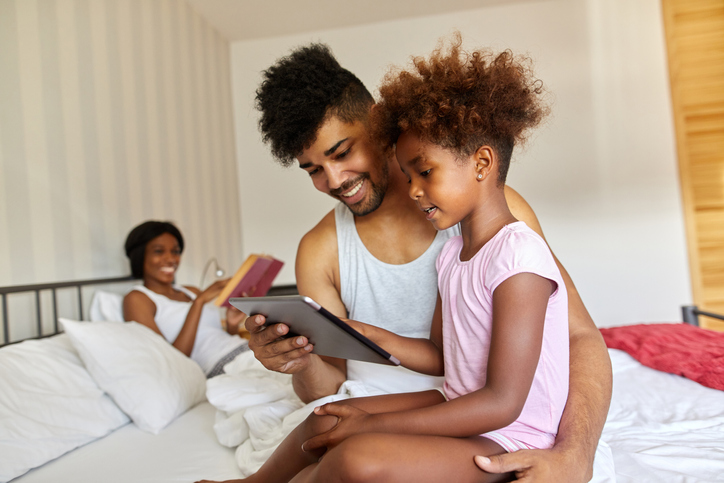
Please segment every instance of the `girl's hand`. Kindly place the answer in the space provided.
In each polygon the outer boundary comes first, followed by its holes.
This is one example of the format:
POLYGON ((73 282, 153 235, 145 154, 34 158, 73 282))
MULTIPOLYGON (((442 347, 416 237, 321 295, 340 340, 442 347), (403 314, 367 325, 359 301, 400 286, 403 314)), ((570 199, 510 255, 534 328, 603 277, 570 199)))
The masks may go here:
POLYGON ((336 416, 338 420, 337 424, 330 430, 322 434, 313 437, 303 443, 302 447, 304 451, 310 451, 325 447, 333 447, 340 443, 352 435, 374 431, 373 427, 373 420, 374 416, 362 410, 346 404, 341 404, 329 403, 314 409, 314 413, 320 416, 327 415, 336 416))
POLYGON ((229 278, 218 280, 213 283, 202 292, 198 296, 196 300, 203 304, 210 302, 216 298, 221 292, 229 280, 229 278))

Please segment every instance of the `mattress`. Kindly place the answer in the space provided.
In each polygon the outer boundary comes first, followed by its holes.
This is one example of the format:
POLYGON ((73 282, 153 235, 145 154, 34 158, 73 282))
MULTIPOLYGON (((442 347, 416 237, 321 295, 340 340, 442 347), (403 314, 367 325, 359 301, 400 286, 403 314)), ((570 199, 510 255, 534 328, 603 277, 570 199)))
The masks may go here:
POLYGON ((601 437, 611 448, 614 460, 617 483, 676 482, 724 482, 724 391, 708 388, 683 377, 654 370, 642 365, 625 352, 609 348, 613 369, 613 395, 607 420, 601 437))
POLYGON ((213 430, 215 410, 208 402, 203 402, 176 419, 159 434, 155 435, 140 430, 132 423, 127 424, 105 437, 79 448, 12 481, 19 483, 36 483, 52 481, 64 481, 78 483, 124 483, 133 482, 137 483, 192 482, 204 478, 221 480, 232 478, 240 478, 241 474, 234 458, 234 450, 220 445, 213 430))

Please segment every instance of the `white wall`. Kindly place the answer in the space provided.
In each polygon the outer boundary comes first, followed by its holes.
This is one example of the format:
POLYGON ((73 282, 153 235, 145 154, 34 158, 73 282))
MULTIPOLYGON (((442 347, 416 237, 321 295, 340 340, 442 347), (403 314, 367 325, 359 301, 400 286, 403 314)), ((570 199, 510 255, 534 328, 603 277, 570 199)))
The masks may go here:
MULTIPOLYGON (((240 225, 229 64, 229 43, 181 0, 0 0, 0 286, 104 277, 118 277, 131 273, 122 247, 130 228, 147 219, 173 220, 185 235, 186 248, 177 281, 197 286, 206 260, 214 254, 230 273, 241 264, 240 225)), ((13 317, 14 310, 27 311, 32 306, 28 296, 9 297, 11 321, 24 320, 24 316, 13 317)), ((32 334, 31 325, 10 329, 14 339, 32 334)), ((43 321, 52 324, 51 311, 44 312, 43 321)))
POLYGON ((354 72, 373 90, 390 64, 406 63, 411 55, 426 55, 436 46, 437 39, 459 28, 468 47, 484 46, 530 54, 535 60, 537 73, 553 94, 552 117, 532 138, 526 149, 517 152, 508 183, 523 194, 537 212, 551 246, 571 274, 598 326, 679 320, 679 305, 691 302, 682 213, 677 177, 674 138, 659 0, 552 0, 490 7, 464 12, 255 41, 232 43, 231 55, 244 254, 263 250, 288 262, 278 282, 294 282, 293 265, 298 240, 333 206, 333 200, 315 191, 305 174, 297 168, 283 169, 275 164, 259 137, 253 99, 261 71, 296 46, 315 40, 329 44, 342 65, 354 72))
POLYGON ((241 264, 239 211, 230 80, 229 43, 184 2, 176 0, 0 0, 0 285, 118 276, 131 273, 122 246, 130 228, 147 219, 171 219, 184 233, 187 250, 178 275, 181 283, 198 284, 203 266, 210 255, 216 255, 229 272, 241 264))

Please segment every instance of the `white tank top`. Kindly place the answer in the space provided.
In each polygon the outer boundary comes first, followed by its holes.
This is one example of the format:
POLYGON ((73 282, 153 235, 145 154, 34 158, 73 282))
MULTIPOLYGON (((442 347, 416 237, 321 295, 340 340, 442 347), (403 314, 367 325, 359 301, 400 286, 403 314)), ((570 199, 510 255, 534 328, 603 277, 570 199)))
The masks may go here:
MULTIPOLYGON (((190 358, 199 364, 205 374, 209 373, 220 359, 246 342, 239 337, 228 334, 222 327, 218 308, 211 304, 206 304, 202 310, 196 336, 190 358)), ((171 343, 175 341, 183 326, 192 303, 172 300, 163 295, 156 293, 142 285, 137 285, 130 289, 144 293, 153 301, 156 306, 155 322, 165 339, 171 343)), ((193 301, 196 297, 194 293, 179 285, 174 285, 173 288, 184 293, 193 301)))
MULTIPOLYGON (((372 255, 364 245, 358 234, 351 211, 340 202, 335 208, 335 216, 340 274, 341 298, 347 310, 349 318, 381 327, 407 337, 428 338, 437 297, 437 274, 435 266, 437 257, 446 241, 460 232, 457 226, 438 233, 429 247, 421 256, 409 263, 397 265, 384 263, 372 255)), ((349 360, 347 364, 347 377, 351 380, 359 380, 381 393, 421 391, 442 386, 443 378, 420 374, 401 367, 395 367, 349 360)))

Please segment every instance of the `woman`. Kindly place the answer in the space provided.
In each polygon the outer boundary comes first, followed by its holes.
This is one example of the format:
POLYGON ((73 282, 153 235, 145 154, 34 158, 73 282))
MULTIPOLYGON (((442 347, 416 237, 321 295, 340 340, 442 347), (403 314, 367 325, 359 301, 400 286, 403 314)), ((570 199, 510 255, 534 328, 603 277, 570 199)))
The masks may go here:
POLYGON ((175 285, 175 275, 179 265, 184 246, 183 238, 180 232, 171 222, 147 221, 136 227, 129 234, 125 243, 125 250, 130 262, 133 277, 143 280, 143 285, 134 286, 124 298, 123 303, 124 318, 147 326, 161 335, 175 347, 200 365, 208 378, 223 373, 223 366, 240 353, 248 349, 246 341, 238 336, 239 325, 244 316, 238 310, 228 310, 226 331, 222 328, 218 308, 205 305, 216 298, 228 280, 218 280, 202 291, 195 287, 175 285))

